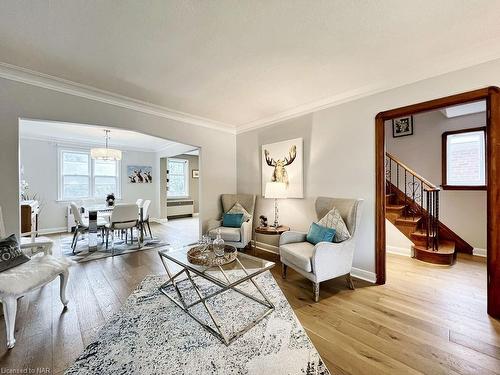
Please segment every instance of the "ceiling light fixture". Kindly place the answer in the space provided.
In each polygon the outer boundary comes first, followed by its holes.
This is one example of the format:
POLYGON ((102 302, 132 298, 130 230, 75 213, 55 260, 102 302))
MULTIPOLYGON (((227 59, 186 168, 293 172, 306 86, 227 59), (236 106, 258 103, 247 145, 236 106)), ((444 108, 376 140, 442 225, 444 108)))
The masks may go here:
POLYGON ((95 160, 101 160, 116 161, 122 159, 122 153, 120 150, 109 148, 110 130, 105 129, 105 148, 91 148, 91 158, 95 160))

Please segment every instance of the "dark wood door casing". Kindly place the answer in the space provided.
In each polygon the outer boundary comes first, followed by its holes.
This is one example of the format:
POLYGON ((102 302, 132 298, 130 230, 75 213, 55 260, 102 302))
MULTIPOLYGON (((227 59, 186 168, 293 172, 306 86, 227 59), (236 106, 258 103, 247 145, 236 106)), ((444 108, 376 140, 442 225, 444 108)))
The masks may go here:
POLYGON ((464 103, 485 100, 487 105, 487 182, 487 282, 488 304, 487 308, 488 314, 495 318, 500 318, 500 89, 494 86, 472 91, 385 111, 378 114, 375 119, 376 196, 375 247, 376 282, 384 285, 386 278, 386 273, 385 207, 386 203, 385 194, 385 121, 399 117, 417 114, 464 103))

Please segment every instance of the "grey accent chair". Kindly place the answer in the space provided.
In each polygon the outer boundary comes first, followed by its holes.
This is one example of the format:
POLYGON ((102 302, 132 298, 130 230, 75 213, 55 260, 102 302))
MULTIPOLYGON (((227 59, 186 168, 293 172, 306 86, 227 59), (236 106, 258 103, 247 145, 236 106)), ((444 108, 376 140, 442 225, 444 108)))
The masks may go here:
POLYGON ((226 243, 234 246, 240 249, 244 248, 251 242, 253 229, 253 217, 255 208, 256 196, 249 194, 221 194, 222 213, 227 213, 238 201, 252 217, 248 220, 243 222, 240 228, 230 228, 222 226, 222 218, 215 220, 210 220, 208 224, 208 234, 212 239, 216 237, 219 228, 221 232, 221 236, 226 243))
POLYGON ((281 235, 279 245, 280 259, 282 263, 282 277, 286 278, 287 267, 289 266, 303 276, 312 281, 313 287, 314 300, 318 303, 320 283, 324 281, 345 275, 348 287, 354 290, 354 286, 351 276, 352 262, 358 236, 358 228, 361 215, 362 199, 349 199, 318 197, 315 202, 315 208, 318 220, 324 217, 332 208, 336 207, 345 223, 351 236, 348 240, 339 243, 323 242, 313 245, 306 241, 306 233, 291 231, 286 232, 281 235))

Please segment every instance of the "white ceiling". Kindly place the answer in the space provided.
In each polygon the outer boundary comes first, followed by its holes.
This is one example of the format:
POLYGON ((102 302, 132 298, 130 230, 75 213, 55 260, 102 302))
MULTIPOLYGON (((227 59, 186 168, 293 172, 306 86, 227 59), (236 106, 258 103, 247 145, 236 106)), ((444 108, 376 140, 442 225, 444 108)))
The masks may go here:
POLYGON ((62 143, 85 145, 99 145, 104 146, 105 141, 104 134, 104 129, 111 129, 109 146, 129 150, 156 152, 181 145, 179 143, 151 136, 136 132, 98 126, 85 125, 22 119, 20 122, 19 133, 22 138, 46 140, 62 143))
POLYGON ((204 1, 192 0, 109 1, 67 0, 37 1, 0 1, 0 61, 105 90, 175 110, 225 123, 229 127, 247 128, 282 118, 316 106, 389 88, 500 57, 500 1, 483 0, 357 1, 333 0, 204 1))

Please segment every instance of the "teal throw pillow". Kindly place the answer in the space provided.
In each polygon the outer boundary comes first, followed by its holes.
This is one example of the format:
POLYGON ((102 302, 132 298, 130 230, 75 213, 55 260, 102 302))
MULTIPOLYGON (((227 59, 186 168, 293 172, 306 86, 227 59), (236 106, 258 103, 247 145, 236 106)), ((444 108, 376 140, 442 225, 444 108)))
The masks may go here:
POLYGON ((244 219, 244 215, 243 213, 239 213, 233 214, 225 213, 223 217, 223 227, 225 227, 240 228, 242 224, 244 219))
POLYGON ((336 230, 332 228, 325 227, 313 222, 310 227, 309 231, 306 238, 308 242, 314 245, 320 242, 332 242, 335 235, 336 230))

